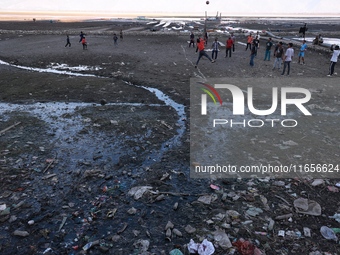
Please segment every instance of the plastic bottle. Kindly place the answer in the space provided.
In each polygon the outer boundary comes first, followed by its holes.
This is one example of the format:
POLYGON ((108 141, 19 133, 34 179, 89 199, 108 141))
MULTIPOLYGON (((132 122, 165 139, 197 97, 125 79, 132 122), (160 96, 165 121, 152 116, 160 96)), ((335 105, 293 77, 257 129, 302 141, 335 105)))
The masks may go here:
POLYGON ((92 244, 92 242, 90 242, 86 244, 83 248, 84 252, 85 251, 91 248, 92 244))

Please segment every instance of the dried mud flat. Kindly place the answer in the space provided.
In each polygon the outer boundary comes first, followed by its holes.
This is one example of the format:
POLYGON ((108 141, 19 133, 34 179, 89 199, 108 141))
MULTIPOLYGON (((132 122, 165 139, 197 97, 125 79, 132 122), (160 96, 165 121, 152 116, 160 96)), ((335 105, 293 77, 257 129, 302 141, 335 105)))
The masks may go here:
MULTIPOLYGON (((328 217, 340 212, 338 188, 339 179, 324 178, 317 182, 314 177, 283 179, 236 178, 212 180, 189 178, 189 163, 190 77, 205 79, 216 77, 280 79, 292 80, 305 77, 316 81, 310 85, 315 119, 301 120, 301 128, 288 131, 281 128, 250 131, 231 131, 234 137, 228 142, 231 163, 253 164, 262 163, 339 163, 339 90, 321 82, 327 75, 330 54, 323 48, 310 49, 306 54, 306 65, 299 65, 293 60, 291 78, 281 77, 279 72, 272 70, 273 61, 263 61, 264 50, 261 46, 254 68, 249 67, 249 52, 244 50, 244 45, 238 44, 231 58, 225 58, 222 50, 215 64, 202 59, 197 69, 193 67, 198 55, 186 43, 189 35, 178 33, 152 33, 135 24, 100 22, 74 23, 22 22, 1 22, 0 47, 1 72, 0 91, 0 206, 0 254, 167 254, 176 247, 188 255, 185 245, 192 239, 199 243, 205 238, 214 243, 216 250, 214 254, 232 254, 233 249, 221 241, 221 230, 227 234, 232 242, 241 238, 250 241, 266 254, 338 254, 339 244, 333 240, 326 240, 320 233, 321 226, 339 228, 339 222, 328 217), (320 206, 321 215, 315 216, 298 212, 295 201, 300 197, 320 206), (84 51, 78 42, 80 30, 87 34, 88 49, 84 51), (113 46, 112 33, 124 29, 124 39, 113 46), (45 70, 65 70, 65 65, 72 67, 86 66, 81 70, 51 73, 45 70), (128 194, 133 187, 139 187, 141 198, 128 194), (72 46, 65 48, 66 34, 70 34, 72 46), (310 230, 312 236, 304 235, 306 227, 310 230), (279 230, 285 230, 285 236, 279 236, 279 230), (86 244, 93 242, 93 246, 86 250, 86 244), (175 225, 169 228, 168 221, 175 225)), ((245 42, 244 34, 237 34, 237 41, 245 42)), ((234 254, 247 254, 237 250, 234 254)), ((267 89, 262 83, 260 89, 267 89)))

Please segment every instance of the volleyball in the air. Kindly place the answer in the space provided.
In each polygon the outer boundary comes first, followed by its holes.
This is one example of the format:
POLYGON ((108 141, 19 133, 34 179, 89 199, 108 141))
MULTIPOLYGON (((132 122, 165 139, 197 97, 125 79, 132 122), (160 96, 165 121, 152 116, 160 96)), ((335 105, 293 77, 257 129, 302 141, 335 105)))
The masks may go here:
POLYGON ((209 1, 206 1, 207 6, 209 3, 209 1))

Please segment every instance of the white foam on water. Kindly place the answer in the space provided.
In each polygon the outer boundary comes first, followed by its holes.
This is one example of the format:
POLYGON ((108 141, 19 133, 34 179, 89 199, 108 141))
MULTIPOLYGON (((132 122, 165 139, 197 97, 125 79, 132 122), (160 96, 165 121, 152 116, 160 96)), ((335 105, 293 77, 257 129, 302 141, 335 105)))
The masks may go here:
POLYGON ((94 67, 82 65, 72 67, 67 65, 68 64, 64 64, 54 63, 53 62, 47 67, 58 70, 59 69, 63 70, 76 71, 94 71, 103 69, 97 66, 94 67))

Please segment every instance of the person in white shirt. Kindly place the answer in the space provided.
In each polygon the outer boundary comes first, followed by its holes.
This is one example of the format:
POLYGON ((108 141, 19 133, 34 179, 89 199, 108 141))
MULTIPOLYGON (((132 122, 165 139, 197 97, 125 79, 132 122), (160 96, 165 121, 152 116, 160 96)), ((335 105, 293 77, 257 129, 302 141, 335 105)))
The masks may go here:
POLYGON ((290 64, 293 58, 294 54, 293 44, 289 42, 288 47, 285 53, 284 57, 283 61, 284 59, 284 65, 283 72, 280 74, 283 75, 285 74, 286 67, 288 67, 287 70, 287 76, 289 76, 290 72, 290 64))
MULTIPOLYGON (((333 75, 334 73, 334 68, 340 54, 339 46, 337 45, 336 45, 333 51, 333 53, 330 61, 331 61, 329 69, 329 74, 326 76, 330 76, 329 77, 333 75)), ((332 48, 331 49, 332 51, 332 48)))
POLYGON ((215 40, 212 45, 212 54, 211 58, 214 60, 218 59, 217 58, 218 53, 219 49, 219 45, 220 46, 222 45, 219 43, 217 38, 215 38, 215 40))

